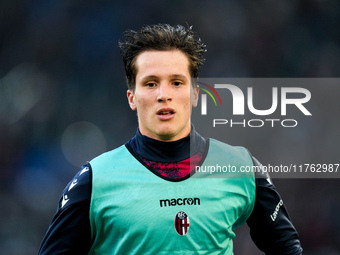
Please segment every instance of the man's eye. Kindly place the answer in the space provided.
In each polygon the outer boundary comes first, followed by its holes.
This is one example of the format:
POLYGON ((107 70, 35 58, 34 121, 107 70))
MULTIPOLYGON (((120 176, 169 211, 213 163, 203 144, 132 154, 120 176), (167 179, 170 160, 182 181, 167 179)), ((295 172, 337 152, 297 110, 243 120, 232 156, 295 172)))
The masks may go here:
POLYGON ((176 81, 172 83, 176 86, 179 86, 183 84, 183 82, 177 81, 176 81))
POLYGON ((150 82, 146 83, 146 86, 149 87, 155 87, 156 85, 157 84, 153 82, 150 82))

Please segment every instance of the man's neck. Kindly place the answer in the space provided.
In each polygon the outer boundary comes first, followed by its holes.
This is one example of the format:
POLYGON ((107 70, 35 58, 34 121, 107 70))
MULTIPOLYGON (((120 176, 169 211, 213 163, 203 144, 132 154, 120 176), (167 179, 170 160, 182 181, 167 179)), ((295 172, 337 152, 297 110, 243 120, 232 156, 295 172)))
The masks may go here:
POLYGON ((128 146, 140 157, 150 160, 161 162, 177 162, 186 159, 195 154, 200 150, 205 147, 206 142, 204 138, 202 137, 195 131, 194 126, 191 126, 191 131, 189 135, 181 139, 174 141, 167 142, 154 139, 142 135, 138 129, 135 136, 128 142, 128 146))

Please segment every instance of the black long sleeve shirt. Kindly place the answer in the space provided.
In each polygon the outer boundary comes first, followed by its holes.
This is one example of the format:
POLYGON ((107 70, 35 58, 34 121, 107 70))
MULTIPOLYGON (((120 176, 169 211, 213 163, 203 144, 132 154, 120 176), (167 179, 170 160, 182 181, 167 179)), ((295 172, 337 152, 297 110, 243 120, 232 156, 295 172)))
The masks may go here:
MULTIPOLYGON (((84 164, 82 168, 68 184, 63 191, 59 201, 58 209, 52 221, 42 242, 39 252, 40 255, 69 254, 76 255, 87 254, 91 247, 91 231, 89 215, 90 202, 91 202, 92 179, 91 164, 84 164)), ((295 255, 302 254, 302 250, 297 232, 292 224, 285 206, 279 194, 272 183, 267 173, 258 171, 256 174, 256 194, 255 205, 252 213, 247 222, 250 228, 250 234, 256 246, 267 255, 295 255)), ((193 129, 189 136, 178 141, 168 143, 154 140, 141 135, 138 130, 136 135, 125 145, 129 150, 136 157, 151 171, 163 178, 168 179, 188 178, 191 176, 179 176, 175 174, 171 174, 165 177, 160 174, 159 170, 151 165, 147 165, 145 159, 168 164, 180 162, 196 155, 203 155, 209 145, 209 141, 201 136, 193 129)), ((261 164, 253 157, 254 164, 260 168, 261 164)))

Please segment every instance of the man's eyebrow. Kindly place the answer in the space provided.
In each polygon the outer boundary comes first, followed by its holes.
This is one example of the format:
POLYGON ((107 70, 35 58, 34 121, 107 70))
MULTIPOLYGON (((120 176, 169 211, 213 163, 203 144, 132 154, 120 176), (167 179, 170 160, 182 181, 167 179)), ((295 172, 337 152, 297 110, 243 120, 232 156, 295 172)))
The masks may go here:
MULTIPOLYGON (((160 77, 155 75, 146 75, 148 76, 141 77, 140 81, 141 79, 141 81, 150 80, 156 80, 160 79, 160 77)), ((174 79, 181 79, 185 80, 189 79, 184 75, 180 74, 174 74, 169 76, 171 77, 169 78, 174 79)))
POLYGON ((141 77, 140 81, 141 80, 142 81, 151 80, 155 80, 159 79, 159 77, 155 75, 146 75, 148 76, 141 77))
POLYGON ((188 78, 184 75, 180 74, 174 74, 170 76, 171 78, 180 79, 186 79, 188 78))

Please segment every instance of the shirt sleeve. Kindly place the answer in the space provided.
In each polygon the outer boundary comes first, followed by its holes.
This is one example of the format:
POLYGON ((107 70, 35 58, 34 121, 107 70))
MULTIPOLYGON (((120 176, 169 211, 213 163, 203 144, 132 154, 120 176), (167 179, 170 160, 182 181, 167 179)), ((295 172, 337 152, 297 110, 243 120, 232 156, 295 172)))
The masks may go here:
MULTIPOLYGON (((252 213, 247 222, 247 223, 250 228, 250 234, 252 239, 258 248, 263 251, 267 255, 298 255, 302 254, 302 250, 298 234, 291 221, 283 201, 272 182, 267 172, 261 171, 256 171, 256 194, 255 205, 252 213)), ((261 164, 253 157, 254 164, 261 169, 261 164)))
POLYGON ((76 255, 80 255, 87 254, 91 246, 91 230, 89 216, 89 212, 91 196, 92 182, 92 174, 90 165, 83 165, 82 168, 68 184, 63 191, 59 201, 57 211, 50 224, 50 225, 40 246, 39 255, 50 255, 61 254, 65 255, 69 254, 76 255))

